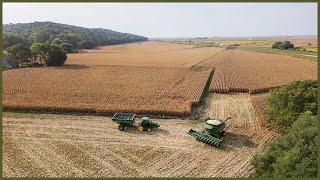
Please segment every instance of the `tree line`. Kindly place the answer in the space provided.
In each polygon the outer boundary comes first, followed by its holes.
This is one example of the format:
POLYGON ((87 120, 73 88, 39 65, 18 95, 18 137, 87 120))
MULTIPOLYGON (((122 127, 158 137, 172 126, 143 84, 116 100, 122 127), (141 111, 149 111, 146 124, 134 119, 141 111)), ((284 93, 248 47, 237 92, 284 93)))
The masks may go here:
POLYGON ((62 65, 66 59, 66 53, 72 53, 77 52, 82 49, 91 49, 98 46, 118 44, 124 43, 145 41, 149 39, 145 37, 127 33, 122 33, 106 29, 98 28, 87 28, 69 25, 50 22, 35 22, 33 23, 27 23, 9 24, 3 25, 3 48, 5 57, 4 61, 14 67, 23 66, 23 63, 27 63, 32 65, 62 65))
POLYGON ((264 113, 266 123, 270 124, 275 128, 279 129, 282 134, 279 138, 270 145, 264 154, 254 156, 252 163, 256 169, 251 176, 255 177, 317 177, 317 160, 318 156, 317 149, 319 140, 318 139, 318 131, 317 127, 318 119, 317 97, 318 85, 316 82, 308 81, 302 81, 300 82, 294 82, 273 91, 267 98, 266 107, 264 113))
POLYGON ((24 67, 25 65, 34 66, 41 66, 45 65, 50 66, 59 66, 63 65, 67 58, 66 52, 60 47, 56 45, 51 45, 47 43, 34 43, 30 48, 22 44, 16 44, 12 46, 7 48, 4 58, 6 62, 7 63, 12 66, 12 68, 24 67))
POLYGON ((272 46, 273 49, 280 49, 285 50, 294 49, 294 44, 289 41, 285 41, 281 42, 282 41, 279 41, 275 42, 272 46))

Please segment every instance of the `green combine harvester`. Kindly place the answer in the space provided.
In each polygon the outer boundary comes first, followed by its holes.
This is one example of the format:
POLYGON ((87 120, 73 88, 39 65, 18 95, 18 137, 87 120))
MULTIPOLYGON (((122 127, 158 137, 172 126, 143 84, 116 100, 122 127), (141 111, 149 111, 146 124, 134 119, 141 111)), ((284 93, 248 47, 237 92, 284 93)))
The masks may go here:
POLYGON ((149 117, 145 116, 142 117, 141 122, 137 123, 135 121, 136 114, 132 113, 116 113, 112 118, 113 121, 119 124, 118 128, 120 131, 124 131, 128 129, 128 127, 137 127, 139 131, 151 131, 152 129, 160 127, 160 126, 157 122, 153 122, 149 117))
POLYGON ((232 118, 229 117, 224 120, 216 119, 211 119, 207 120, 203 131, 201 132, 196 131, 192 129, 191 128, 187 134, 188 134, 194 137, 196 137, 197 140, 213 145, 218 147, 219 146, 223 143, 222 138, 225 134, 224 128, 226 127, 226 121, 227 121, 232 118))

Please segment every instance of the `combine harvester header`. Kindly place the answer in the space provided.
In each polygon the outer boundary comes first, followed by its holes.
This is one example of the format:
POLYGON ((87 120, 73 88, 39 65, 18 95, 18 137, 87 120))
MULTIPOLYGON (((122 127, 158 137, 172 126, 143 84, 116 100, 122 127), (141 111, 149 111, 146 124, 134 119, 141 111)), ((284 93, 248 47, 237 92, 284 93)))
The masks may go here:
POLYGON ((226 127, 226 122, 230 119, 232 119, 229 117, 224 120, 218 119, 211 119, 207 120, 203 131, 201 132, 196 131, 192 129, 191 128, 187 134, 188 134, 194 137, 196 137, 197 140, 213 145, 217 147, 221 145, 223 142, 222 138, 225 134, 224 128, 226 127))

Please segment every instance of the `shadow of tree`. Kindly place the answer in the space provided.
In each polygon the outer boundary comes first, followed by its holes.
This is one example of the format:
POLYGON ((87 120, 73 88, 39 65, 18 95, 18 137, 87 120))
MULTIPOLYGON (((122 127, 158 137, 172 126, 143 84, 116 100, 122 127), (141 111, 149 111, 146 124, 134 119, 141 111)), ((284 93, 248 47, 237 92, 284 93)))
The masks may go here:
POLYGON ((69 69, 67 70, 72 69, 83 69, 88 68, 90 67, 86 65, 76 64, 66 64, 62 66, 60 66, 57 68, 64 69, 69 69))

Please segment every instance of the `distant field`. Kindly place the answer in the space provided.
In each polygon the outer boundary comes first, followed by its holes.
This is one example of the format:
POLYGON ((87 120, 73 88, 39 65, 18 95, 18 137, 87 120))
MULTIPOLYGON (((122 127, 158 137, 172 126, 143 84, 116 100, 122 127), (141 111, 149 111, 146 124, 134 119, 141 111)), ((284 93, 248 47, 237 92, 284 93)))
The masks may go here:
POLYGON ((245 46, 264 47, 270 47, 275 42, 272 40, 258 40, 240 39, 220 39, 216 40, 212 39, 191 39, 191 43, 190 44, 189 40, 167 40, 167 42, 172 42, 183 45, 192 44, 200 46, 207 46, 228 47, 226 46, 237 44, 241 46, 245 46))
POLYGON ((68 65, 63 67, 31 68, 17 69, 3 72, 3 104, 4 110, 40 111, 61 112, 74 112, 87 113, 112 114, 119 111, 130 112, 134 112, 140 114, 170 115, 190 115, 192 105, 199 103, 200 98, 205 87, 211 70, 194 70, 187 68, 155 67, 121 66, 95 66, 73 65, 68 65))
POLYGON ((271 38, 251 39, 247 38, 233 39, 191 39, 191 43, 189 40, 170 40, 173 42, 183 45, 190 44, 201 47, 220 47, 225 48, 228 46, 237 44, 239 49, 247 50, 257 52, 261 52, 265 53, 285 55, 299 58, 304 59, 312 60, 316 61, 317 59, 318 45, 316 37, 312 37, 306 38, 301 37, 299 38, 287 38, 289 39, 281 38, 271 38), (272 45, 277 41, 289 41, 294 44, 295 47, 299 47, 306 50, 305 51, 293 50, 288 50, 272 49, 272 45))
POLYGON ((288 41, 291 41, 295 46, 296 47, 307 47, 310 45, 307 43, 311 43, 311 46, 309 47, 318 47, 318 40, 316 39, 295 39, 291 40, 288 41))
POLYGON ((270 47, 252 47, 244 46, 242 47, 238 47, 238 49, 250 51, 259 52, 263 53, 274 54, 285 55, 302 59, 317 61, 317 48, 313 48, 309 47, 305 48, 306 50, 307 51, 291 50, 286 50, 274 49, 270 47))
POLYGON ((295 46, 296 47, 308 47, 308 46, 313 47, 317 47, 318 45, 317 38, 316 36, 312 38, 302 38, 304 37, 296 38, 251 38, 253 39, 247 38, 227 38, 223 39, 223 38, 214 39, 210 38, 206 39, 181 39, 165 40, 163 41, 171 42, 175 42, 179 44, 189 44, 189 40, 191 40, 191 44, 195 43, 202 44, 208 44, 212 43, 213 44, 218 45, 222 44, 223 46, 234 45, 232 44, 237 44, 241 46, 250 46, 267 47, 271 47, 274 42, 279 41, 288 41, 292 42, 295 46), (309 43, 311 43, 311 46, 310 45, 309 43))
POLYGON ((287 56, 254 52, 238 50, 227 50, 210 59, 207 60, 199 64, 199 66, 211 67, 215 67, 215 71, 211 85, 211 92, 220 92, 224 93, 231 92, 244 92, 255 93, 264 92, 271 88, 287 84, 293 81, 302 80, 317 80, 317 62, 311 61, 307 61, 287 56))
POLYGON ((196 48, 190 45, 184 45, 173 43, 164 43, 152 41, 140 43, 133 43, 121 45, 108 46, 102 47, 92 50, 87 50, 82 53, 68 54, 68 59, 66 64, 98 65, 117 65, 140 66, 158 66, 181 67, 189 67, 196 63, 213 55, 223 50, 222 48, 209 47, 207 48, 196 48))
POLYGON ((264 47, 268 47, 273 46, 271 45, 275 42, 271 40, 219 40, 215 42, 218 44, 223 44, 223 46, 227 46, 237 44, 241 46, 253 46, 264 47))

